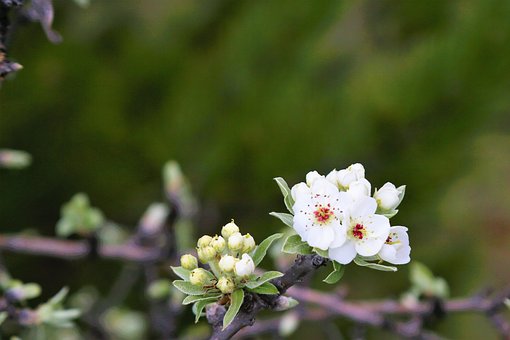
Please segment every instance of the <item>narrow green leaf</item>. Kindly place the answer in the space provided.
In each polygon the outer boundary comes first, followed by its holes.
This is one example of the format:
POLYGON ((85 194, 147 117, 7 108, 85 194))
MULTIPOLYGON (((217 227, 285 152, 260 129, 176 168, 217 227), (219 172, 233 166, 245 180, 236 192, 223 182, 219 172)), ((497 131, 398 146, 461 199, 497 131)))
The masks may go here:
POLYGON ((291 235, 286 239, 282 248, 282 251, 286 253, 293 254, 300 254, 304 255, 308 254, 312 254, 312 247, 309 246, 306 242, 302 241, 300 236, 298 235, 291 235))
POLYGON ((293 212, 292 206, 294 205, 294 201, 291 195, 291 191, 288 185, 284 179, 280 177, 276 177, 278 178, 274 178, 274 179, 277 183, 283 195, 285 204, 290 213, 294 213, 293 212))
POLYGON ((0 312, 0 325, 7 319, 8 315, 8 313, 4 311, 2 312, 0 312))
POLYGON ((282 237, 283 235, 282 233, 278 233, 270 236, 261 242, 256 248, 253 253, 252 258, 254 262, 255 266, 256 266, 262 261, 266 254, 268 249, 274 241, 275 241, 282 237))
POLYGON ((232 293, 230 298, 231 298, 230 306, 226 313, 225 314, 223 321, 223 330, 228 327, 238 313, 244 299, 244 291, 241 289, 237 289, 232 293))
POLYGON ((176 267, 171 266, 172 271, 178 276, 182 279, 186 281, 189 281, 190 273, 190 271, 180 266, 176 267))
POLYGON ((69 291, 68 287, 63 287, 60 291, 47 302, 47 304, 51 305, 55 305, 59 304, 64 300, 67 295, 69 291))
POLYGON ((293 228, 293 215, 287 213, 283 213, 271 212, 270 215, 276 217, 282 221, 283 223, 292 228, 293 228))
POLYGON ((322 281, 329 284, 334 284, 338 282, 342 277, 345 271, 345 266, 342 265, 335 261, 333 261, 333 267, 334 267, 333 271, 322 281))
POLYGON ((260 286, 266 282, 279 277, 283 276, 283 273, 276 271, 269 271, 267 272, 266 272, 261 276, 252 280, 251 280, 246 283, 246 287, 252 289, 257 287, 260 286))
POLYGON ((196 286, 188 282, 181 280, 176 280, 172 282, 174 286, 175 287, 182 292, 188 295, 193 295, 197 296, 198 295, 202 295, 206 294, 206 291, 200 286, 196 286))
POLYGON ((192 310, 195 315, 195 323, 197 323, 202 315, 203 310, 208 304, 216 302, 216 300, 218 299, 210 297, 212 298, 203 299, 196 302, 193 306, 192 310))
POLYGON ((208 300, 212 299, 216 300, 220 298, 222 294, 204 294, 206 295, 202 295, 194 296, 190 295, 185 298, 182 303, 183 305, 187 305, 193 303, 203 300, 208 300))
POLYGON ((251 289, 248 288, 248 290, 254 293, 261 294, 269 294, 267 295, 275 294, 279 294, 279 292, 277 288, 272 284, 269 282, 265 282, 265 283, 255 288, 251 289))
POLYGON ((359 257, 355 257, 357 258, 354 258, 354 261, 357 265, 381 271, 385 271, 396 272, 397 268, 393 266, 390 266, 373 263, 366 262, 366 261, 359 257))

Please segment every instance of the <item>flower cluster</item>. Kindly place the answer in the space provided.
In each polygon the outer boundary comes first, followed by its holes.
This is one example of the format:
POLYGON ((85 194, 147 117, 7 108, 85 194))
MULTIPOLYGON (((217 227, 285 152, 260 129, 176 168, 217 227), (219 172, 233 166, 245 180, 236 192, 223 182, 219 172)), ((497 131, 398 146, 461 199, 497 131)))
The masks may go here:
MULTIPOLYGON (((398 187, 388 182, 372 193, 372 185, 365 177, 365 168, 357 162, 345 169, 331 171, 327 176, 321 175, 314 170, 306 175, 306 182, 297 183, 290 190, 281 177, 277 181, 284 194, 287 207, 294 216, 285 218, 286 214, 272 213, 283 221, 292 226, 301 239, 318 252, 341 264, 347 264, 354 260, 361 265, 372 265, 366 261, 388 262, 394 264, 404 264, 410 261, 410 249, 407 228, 402 226, 390 226, 390 219, 398 212, 397 208, 404 197, 405 186, 398 187)), ((384 270, 384 266, 374 264, 373 268, 384 270)))
POLYGON ((256 265, 260 263, 266 254, 269 247, 273 242, 282 236, 282 234, 275 234, 267 238, 257 246, 253 237, 249 234, 241 234, 238 226, 233 221, 222 227, 221 236, 217 235, 213 236, 205 235, 199 238, 197 244, 197 252, 198 258, 190 254, 183 255, 180 260, 181 266, 171 268, 182 280, 173 281, 174 286, 187 295, 182 304, 194 303, 194 310, 197 322, 205 305, 219 301, 229 304, 229 313, 225 314, 224 327, 228 326, 238 311, 244 298, 244 290, 260 294, 278 294, 278 289, 268 281, 284 275, 276 271, 268 271, 259 276, 254 274, 256 265), (208 268, 199 267, 199 261, 208 267, 208 268))

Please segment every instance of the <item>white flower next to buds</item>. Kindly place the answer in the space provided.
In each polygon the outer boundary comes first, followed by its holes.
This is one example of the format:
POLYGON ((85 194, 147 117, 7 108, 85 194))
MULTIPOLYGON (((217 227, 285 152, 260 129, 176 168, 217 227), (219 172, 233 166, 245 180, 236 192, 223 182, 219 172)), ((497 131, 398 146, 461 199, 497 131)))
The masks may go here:
POLYGON ((222 236, 226 239, 228 239, 232 234, 240 232, 239 231, 239 227, 235 224, 233 220, 229 223, 224 226, 223 227, 221 231, 222 236))
POLYGON ((207 235, 205 235, 198 239, 197 246, 200 248, 208 247, 212 240, 212 237, 207 235))
POLYGON ((198 262, 196 257, 190 254, 184 254, 186 255, 182 255, 180 259, 181 266, 185 269, 190 270, 192 270, 198 267, 198 262))
POLYGON ((202 286, 210 283, 210 276, 205 269, 201 268, 197 268, 193 270, 192 270, 190 274, 190 283, 194 285, 200 285, 202 286))
POLYGON ((386 211, 392 211, 396 209, 400 203, 402 199, 404 194, 405 186, 398 187, 397 189, 393 183, 387 182, 379 189, 374 193, 374 197, 376 200, 380 209, 386 211))
POLYGON ((351 165, 347 168, 338 171, 336 175, 336 183, 339 188, 348 189, 351 183, 359 180, 365 177, 365 171, 363 165, 356 163, 351 165))
POLYGON ((234 270, 237 259, 234 257, 230 255, 226 255, 222 257, 219 262, 219 267, 221 271, 226 272, 231 272, 234 270))
POLYGON ((250 275, 254 272, 255 268, 255 265, 250 255, 246 254, 243 254, 241 260, 238 261, 235 266, 235 272, 238 277, 246 277, 250 275))
POLYGON ((231 278, 227 277, 221 277, 218 281, 216 285, 217 288, 224 294, 229 294, 233 292, 235 288, 235 284, 231 278))
POLYGON ((234 233, 228 238, 228 247, 233 251, 240 251, 243 249, 244 245, 244 239, 242 235, 238 232, 234 233))
POLYGON ((221 254, 225 249, 226 247, 226 243, 225 239, 221 236, 215 236, 212 240, 210 244, 216 251, 216 252, 221 254))
POLYGON ((255 249, 255 241, 253 237, 248 233, 249 234, 243 235, 243 247, 242 252, 244 253, 248 253, 255 249))

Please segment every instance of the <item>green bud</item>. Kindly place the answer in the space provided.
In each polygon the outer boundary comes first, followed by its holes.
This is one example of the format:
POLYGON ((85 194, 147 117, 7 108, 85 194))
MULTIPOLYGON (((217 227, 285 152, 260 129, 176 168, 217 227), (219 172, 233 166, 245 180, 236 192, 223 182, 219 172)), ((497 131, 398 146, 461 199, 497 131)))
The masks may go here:
POLYGON ((242 252, 244 253, 248 253, 252 251, 255 247, 255 242, 253 237, 248 233, 249 234, 244 235, 243 238, 243 247, 242 252))
POLYGON ((216 251, 217 253, 221 253, 225 250, 226 246, 226 242, 224 238, 221 236, 215 236, 212 240, 210 244, 216 251))
POLYGON ((234 233, 228 238, 228 246, 231 250, 236 251, 240 251, 243 249, 244 245, 244 239, 242 235, 238 232, 234 233))
POLYGON ((190 276, 190 283, 194 285, 201 286, 202 286, 206 285, 210 283, 210 276, 208 272, 205 269, 201 268, 196 268, 191 271, 190 276))
POLYGON ((225 277, 221 277, 218 281, 216 285, 216 286, 221 292, 225 294, 229 294, 233 292, 235 288, 235 284, 231 278, 225 277))
POLYGON ((221 231, 222 236, 226 239, 228 239, 232 234, 240 232, 239 231, 239 227, 235 224, 233 220, 232 221, 224 226, 223 227, 221 231))
POLYGON ((231 272, 234 270, 236 262, 237 259, 234 257, 230 255, 226 255, 222 257, 219 262, 219 267, 221 271, 226 272, 231 272))
POLYGON ((198 262, 196 257, 190 254, 184 254, 186 255, 182 255, 180 259, 181 266, 185 269, 190 270, 192 270, 198 267, 198 262))
POLYGON ((211 246, 205 246, 207 247, 200 248, 197 250, 199 258, 202 263, 206 263, 212 260, 216 257, 217 253, 213 247, 211 246))
POLYGON ((212 240, 212 237, 207 235, 204 235, 198 240, 197 245, 199 248, 208 247, 212 240))

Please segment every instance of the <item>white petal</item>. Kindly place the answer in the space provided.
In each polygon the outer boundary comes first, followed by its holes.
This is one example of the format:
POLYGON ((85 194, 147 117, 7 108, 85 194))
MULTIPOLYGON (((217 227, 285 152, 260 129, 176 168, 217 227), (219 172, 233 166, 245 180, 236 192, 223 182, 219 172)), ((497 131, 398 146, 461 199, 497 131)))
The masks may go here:
POLYGON ((297 233, 303 238, 305 232, 308 226, 309 221, 308 220, 307 216, 303 214, 296 214, 293 219, 293 226, 297 233))
POLYGON ((311 195, 310 192, 310 188, 304 182, 300 182, 292 187, 291 190, 291 194, 292 198, 296 201, 301 197, 303 196, 307 196, 311 195))
POLYGON ((334 168, 326 177, 326 179, 333 184, 338 187, 338 186, 337 170, 335 169, 334 168))
POLYGON ((367 237, 362 240, 360 240, 356 241, 355 246, 357 253, 363 256, 371 256, 375 255, 380 251, 386 240, 386 238, 371 238, 367 237))
POLYGON ((355 246, 353 242, 349 240, 348 240, 340 247, 334 248, 330 248, 328 254, 329 258, 334 260, 342 264, 347 264, 351 262, 355 257, 356 255, 356 251, 355 246))
POLYGON ((325 177, 321 175, 316 171, 310 171, 306 176, 306 183, 310 188, 316 180, 320 178, 324 178, 325 177))
POLYGON ((345 242, 347 238, 347 236, 346 227, 342 225, 338 224, 339 225, 332 226, 332 228, 334 232, 334 239, 330 245, 329 248, 334 248, 342 246, 345 242))
POLYGON ((377 208, 377 204, 376 200, 371 197, 362 197, 355 201, 351 207, 351 211, 350 212, 352 217, 355 218, 364 216, 374 214, 377 208))
POLYGON ((332 228, 323 226, 319 226, 315 227, 311 227, 305 232, 307 241, 310 246, 318 248, 323 250, 327 250, 334 238, 335 234, 332 228))
POLYGON ((369 237, 381 237, 386 239, 390 232, 390 223, 388 218, 382 215, 376 215, 372 215, 366 216, 361 219, 363 225, 367 231, 369 237))

